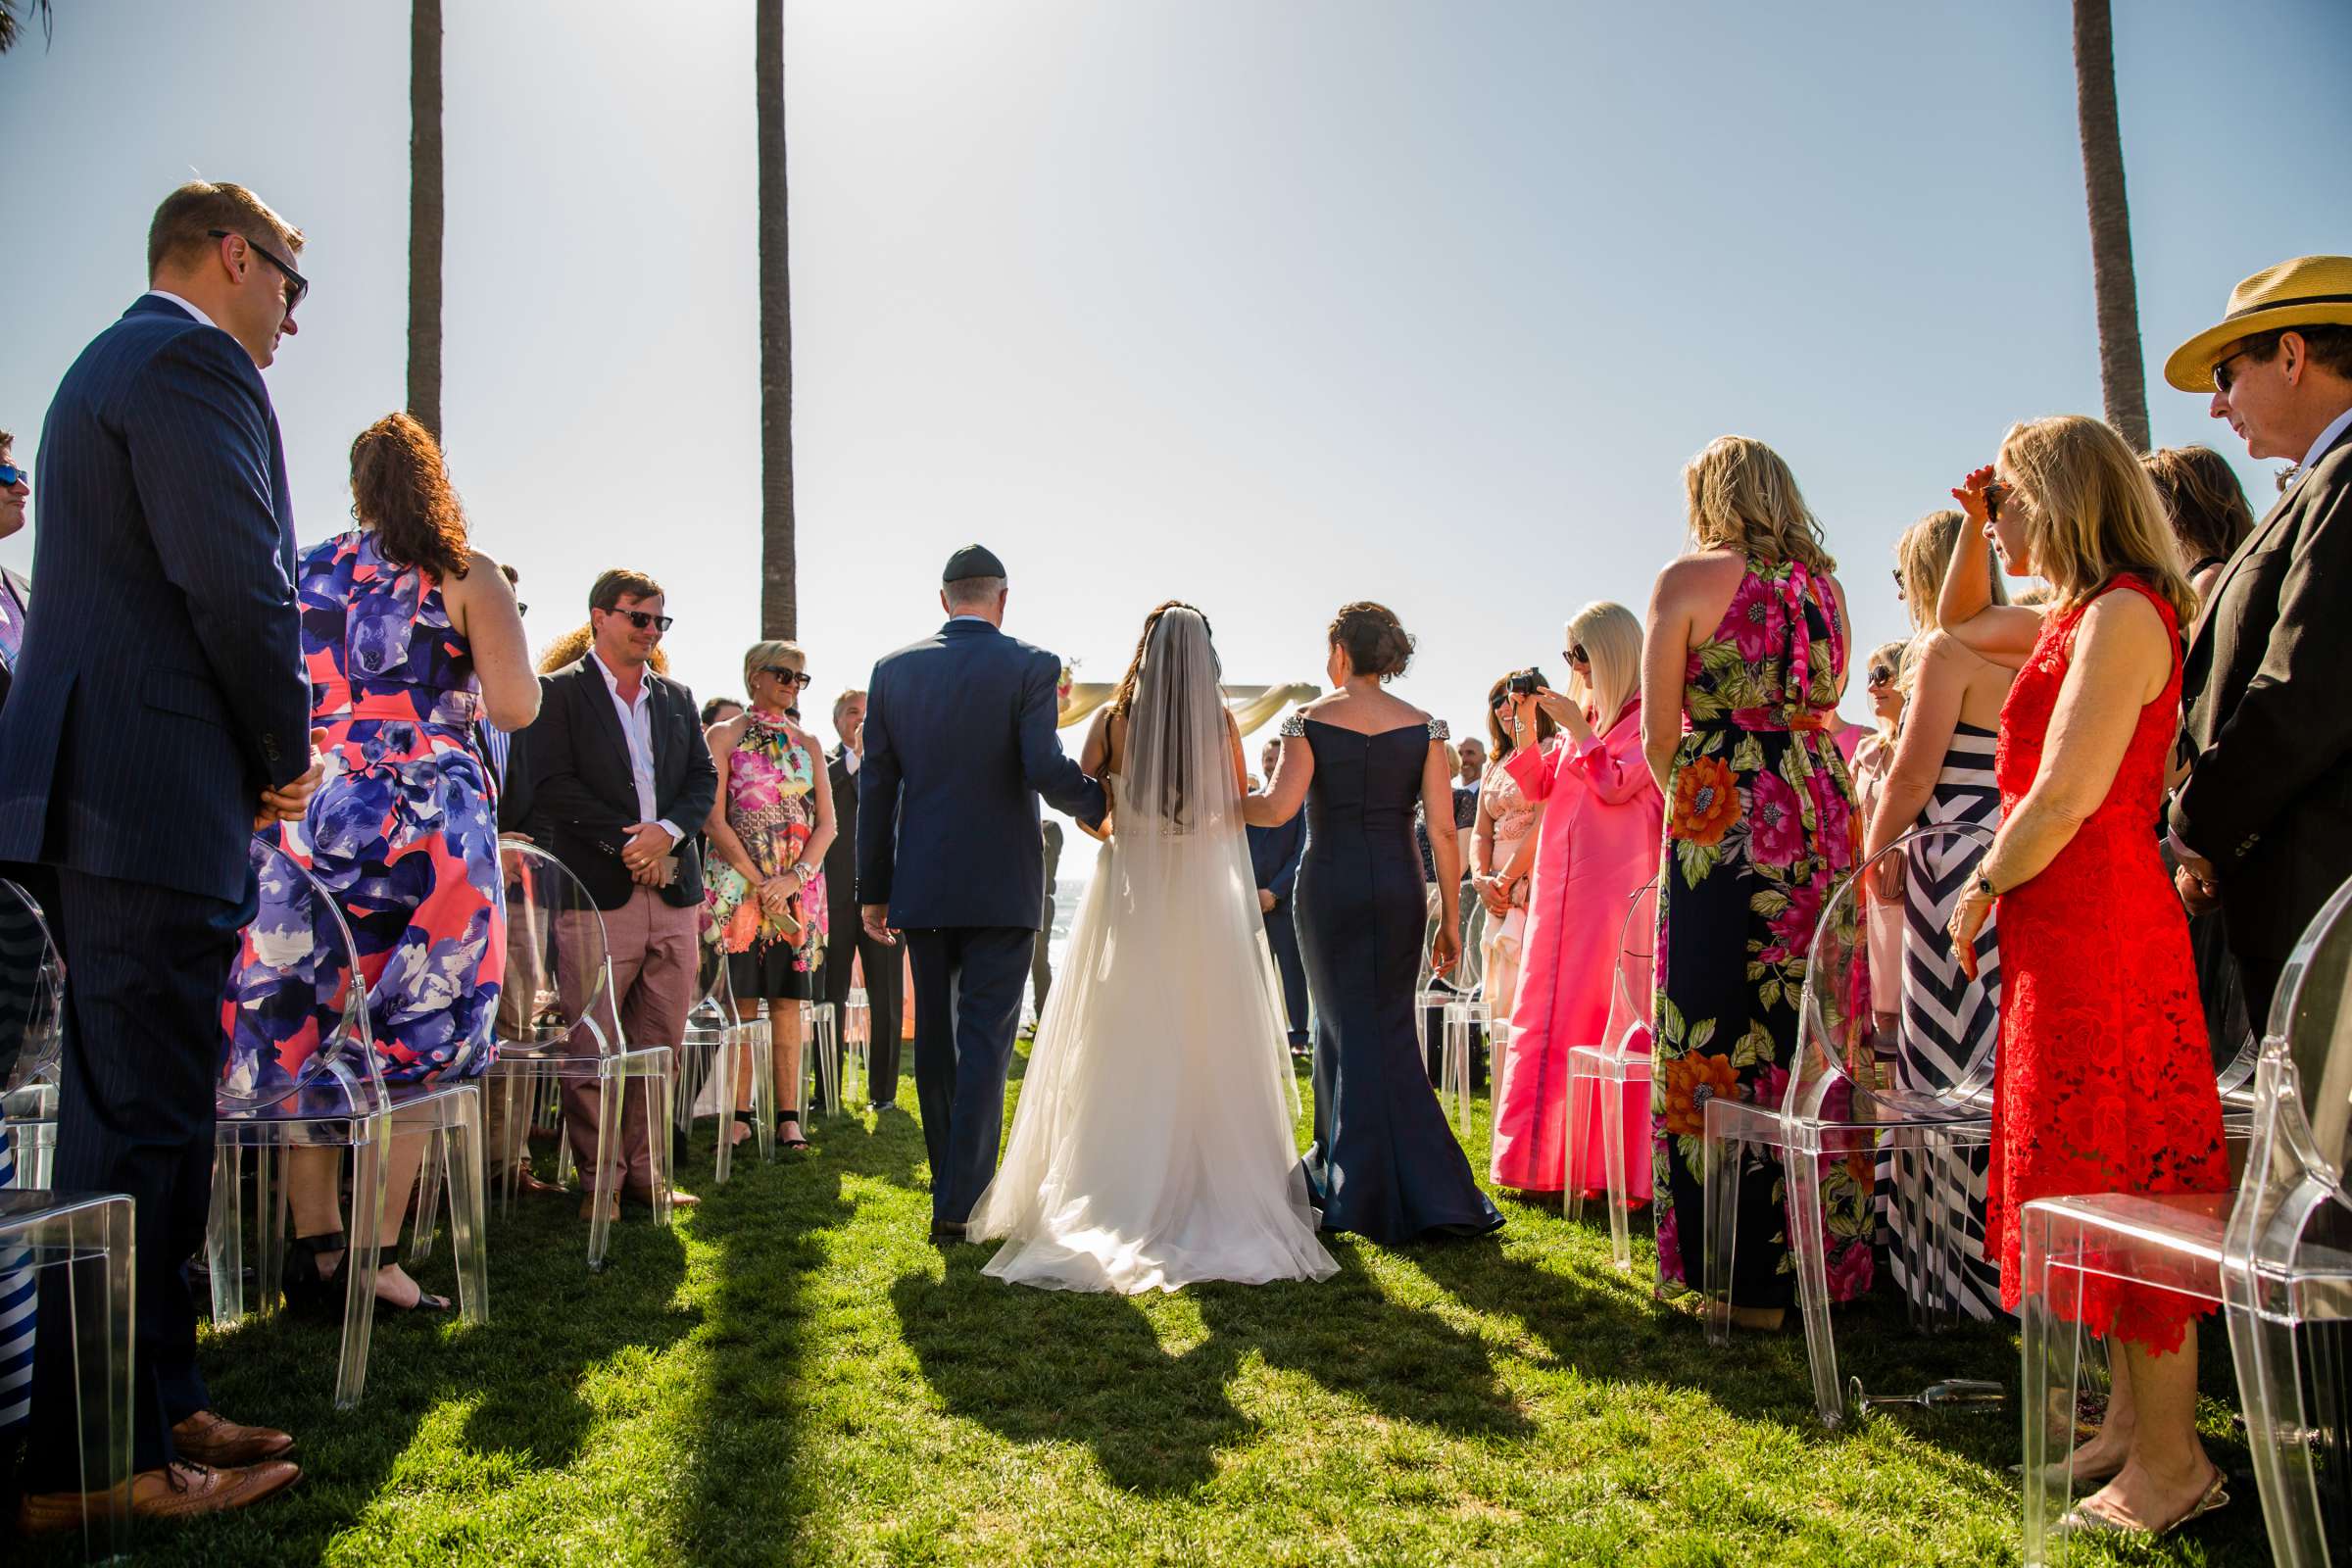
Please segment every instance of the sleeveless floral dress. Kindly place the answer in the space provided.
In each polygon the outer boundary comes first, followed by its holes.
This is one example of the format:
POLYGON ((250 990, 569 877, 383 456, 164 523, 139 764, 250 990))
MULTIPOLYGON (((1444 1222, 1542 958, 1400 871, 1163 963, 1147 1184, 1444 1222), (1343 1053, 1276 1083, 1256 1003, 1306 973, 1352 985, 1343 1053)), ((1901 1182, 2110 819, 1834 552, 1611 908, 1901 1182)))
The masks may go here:
MULTIPOLYGON (((507 950, 493 784, 476 747, 481 701, 468 643, 452 627, 436 575, 385 562, 371 530, 356 529, 310 548, 299 559, 296 580, 304 660, 312 684, 312 724, 327 731, 323 778, 302 821, 278 828, 278 844, 317 877, 339 906, 356 942, 380 1070, 388 1083, 482 1074, 489 1064, 507 950)), ((291 934, 292 908, 266 880, 231 981, 231 1077, 257 1087, 297 1075, 317 1044, 314 1009, 251 1005, 246 979, 276 972, 255 961, 259 944, 291 934)))
MULTIPOLYGON (((726 810, 728 823, 765 878, 798 861, 815 827, 813 789, 821 760, 783 727, 754 710, 747 712, 744 731, 729 760, 726 810)), ((793 974, 808 975, 820 964, 827 935, 827 902, 821 870, 789 901, 789 909, 802 928, 798 943, 760 905, 755 890, 734 867, 713 855, 707 876, 705 939, 729 954, 770 956, 778 943, 790 949, 793 974)))
MULTIPOLYGON (((2141 579, 2126 574, 2105 591, 2136 591, 2154 603, 2176 639, 2171 679, 2141 712, 2107 797, 2042 872, 2001 895, 1999 912, 2003 992, 1988 1189, 1986 1252, 2000 1264, 2002 1303, 2015 1311, 2021 1298, 2019 1212, 2033 1199, 2061 1195, 2223 1193, 2230 1184, 2215 1073, 2184 910, 2166 872, 2154 833, 2180 705, 2180 662, 2174 610, 2141 579)), ((2014 810, 2035 779, 2084 606, 2049 616, 2004 706, 1994 766, 2005 813, 2014 810)), ((2179 1348, 2190 1317, 2213 1306, 2178 1292, 2116 1281, 2093 1269, 2054 1306, 2059 1315, 2165 1353, 2179 1348)))
MULTIPOLYGON (((1800 563, 1751 561, 1721 624, 1688 658, 1684 706, 1688 726, 1673 762, 1659 882, 1652 1101, 1654 1196, 1661 1295, 1678 1296, 1698 1287, 1703 1241, 1702 1135, 1707 1102, 1722 1096, 1778 1107, 1800 1036, 1799 1007, 1815 927, 1832 890, 1858 860, 1860 826, 1844 757, 1825 728, 1836 708, 1848 646, 1829 579, 1800 563)), ((1741 1181, 1731 1300, 1739 1306, 1768 1308, 1792 1303, 1795 1273, 1787 1235, 1785 1177, 1774 1152, 1751 1148, 1741 1181)), ((1874 1178, 1871 1153, 1822 1160, 1828 1270, 1833 1300, 1851 1299, 1871 1284, 1874 1178)))

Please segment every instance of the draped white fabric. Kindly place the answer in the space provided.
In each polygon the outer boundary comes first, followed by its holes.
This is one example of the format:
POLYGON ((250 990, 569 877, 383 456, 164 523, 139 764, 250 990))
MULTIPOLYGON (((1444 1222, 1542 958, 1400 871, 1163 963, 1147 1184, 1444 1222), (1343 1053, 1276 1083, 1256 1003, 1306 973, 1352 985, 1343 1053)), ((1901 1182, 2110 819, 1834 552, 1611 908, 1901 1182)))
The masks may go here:
POLYGON ((1037 1287, 1136 1293, 1206 1280, 1324 1279, 1338 1267, 1317 1240, 1293 1132, 1298 1103, 1274 966, 1264 936, 1240 810, 1241 790, 1205 620, 1183 608, 1163 613, 1148 645, 1136 698, 1126 718, 1126 759, 1112 781, 1114 842, 1103 847, 1032 1048, 1004 1162, 968 1221, 973 1239, 1008 1238, 985 1272, 1037 1287))

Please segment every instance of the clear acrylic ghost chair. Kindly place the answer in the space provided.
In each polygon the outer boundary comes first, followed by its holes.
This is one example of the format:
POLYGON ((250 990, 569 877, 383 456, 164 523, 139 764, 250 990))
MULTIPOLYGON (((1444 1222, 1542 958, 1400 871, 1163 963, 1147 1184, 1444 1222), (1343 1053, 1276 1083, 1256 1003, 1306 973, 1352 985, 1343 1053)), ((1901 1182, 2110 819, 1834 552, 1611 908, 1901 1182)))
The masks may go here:
MULTIPOLYGON (((1867 901, 1884 896, 1882 871, 1898 864, 1903 879, 1929 878, 1939 906, 1964 886, 1993 840, 1990 827, 1946 822, 1907 832, 1834 889, 1815 927, 1800 1004, 1799 1036, 1786 1088, 1776 1104, 1718 1097, 1706 1102, 1701 1151, 1705 1223, 1704 1275, 1708 1337, 1715 1345, 1728 1345, 1740 1180, 1752 1149, 1771 1151, 1785 1174, 1789 1236, 1818 1412, 1825 1425, 1841 1425, 1847 1415, 1838 1376, 1824 1238, 1825 1191, 1873 1187, 1879 1148, 1948 1152, 1988 1144, 1995 1032, 1986 1030, 1950 1087, 1934 1092, 1882 1085, 1880 1058, 1894 1054, 1895 1041, 1883 1038, 1870 991, 1867 950, 1867 901)), ((1920 1201, 1922 1256, 1936 1260, 1934 1278, 1955 1291, 1965 1229, 1948 1223, 1960 1194, 1928 1193, 1920 1201)), ((1990 925, 1976 942, 1980 973, 1996 965, 1996 934, 1990 925)), ((1960 1161, 1946 1157, 1913 1162, 1927 1176, 1960 1161)), ((1939 1317, 1959 1310, 1954 1299, 1936 1303, 1939 1317)))
POLYGON ((0 878, 0 1122, 6 1125, 14 1148, 19 1187, 47 1188, 54 1154, 62 1043, 63 965, 37 902, 18 883, 0 878))
POLYGON ((2086 1296, 2158 1288, 2184 1298, 2176 1306, 2225 1307, 2273 1559, 2295 1568, 2345 1562, 2347 1468, 2344 1343, 2352 1318, 2352 1203, 2344 1190, 2347 1116, 2352 1106, 2352 882, 2337 891, 2301 938, 2278 987, 2254 1080, 2252 1145, 2241 1181, 2233 1194, 2067 1196, 2029 1202, 2021 1219, 2025 1563, 2059 1561, 2064 1544, 2057 1524, 2075 1502, 2069 1467, 2080 1395, 2094 1372, 2094 1341, 2081 1325, 2086 1296))
POLYGON ((1642 1136, 1632 1141, 1648 1156, 1652 967, 1655 940, 1656 882, 1654 878, 1631 895, 1621 931, 1611 1009, 1600 1044, 1571 1046, 1567 1053, 1567 1085, 1562 1109, 1561 1146, 1564 1152, 1563 1206, 1568 1220, 1581 1221, 1585 1200, 1579 1133, 1594 1120, 1592 1097, 1597 1096, 1597 1136, 1601 1141, 1613 1262, 1619 1270, 1631 1270, 1629 1129, 1638 1128, 1642 1136), (1638 1099, 1639 1110, 1628 1110, 1628 1099, 1638 1099))
MULTIPOLYGON (((868 1090, 872 1040, 872 1017, 868 993, 860 982, 863 977, 860 973, 855 976, 844 1002, 844 1015, 841 1022, 844 1053, 844 1101, 851 1089, 868 1090)), ((853 965, 862 961, 853 956, 853 965)))
POLYGON ((831 1003, 804 1002, 799 1004, 799 1026, 803 1034, 802 1106, 805 1112, 811 1104, 823 1104, 827 1120, 847 1114, 839 1081, 838 1017, 831 1003))
POLYGON ((614 1184, 612 1153, 618 1144, 621 1100, 630 1079, 645 1078, 652 1102, 647 1120, 654 1218, 663 1226, 671 1222, 668 1130, 674 1120, 675 1055, 668 1045, 632 1047, 623 1039, 615 1008, 608 938, 601 913, 574 874, 550 853, 526 841, 503 840, 501 854, 508 922, 507 995, 514 1004, 500 1009, 498 1055, 490 1070, 490 1092, 502 1095, 509 1147, 504 1152, 512 1190, 527 1130, 515 1107, 533 1110, 547 1087, 568 1078, 593 1078, 598 1088, 597 1158, 588 1250, 590 1271, 602 1271, 607 1257, 614 1184))
POLYGON ((115 1506, 85 1511, 80 1525, 85 1558, 92 1561, 120 1558, 128 1539, 126 1508, 132 1472, 133 1200, 122 1195, 70 1194, 0 1186, 0 1282, 23 1271, 66 1270, 65 1291, 49 1293, 48 1304, 63 1303, 63 1312, 47 1311, 39 1318, 38 1334, 69 1336, 74 1343, 77 1491, 104 1494, 115 1506))
MULTIPOLYGON (((255 1154, 259 1306, 273 1311, 281 1291, 287 1198, 279 1152, 301 1147, 349 1147, 354 1166, 345 1262, 345 1318, 335 1396, 338 1408, 355 1406, 364 1392, 373 1317, 391 1137, 416 1134, 447 1158, 427 1163, 450 1186, 450 1216, 462 1316, 469 1325, 488 1322, 482 1169, 482 1100, 464 1055, 452 1060, 438 1081, 389 1086, 381 1079, 353 935, 331 895, 298 861, 259 835, 248 845, 259 887, 259 912, 243 934, 222 1008, 226 1050, 216 1092, 217 1160, 207 1239, 215 1323, 231 1325, 244 1315, 241 1189, 245 1153, 255 1154), (291 1047, 308 1051, 291 1072, 280 1064, 291 1047)), ((420 1173, 420 1214, 435 1180, 420 1173)))
MULTIPOLYGON (((732 1129, 738 1096, 738 1075, 749 1067, 753 1134, 763 1161, 774 1158, 772 1050, 768 1031, 742 1017, 724 950, 707 941, 701 942, 700 999, 689 1015, 682 1052, 689 1060, 708 1061, 709 1094, 720 1123, 713 1172, 714 1186, 730 1179, 734 1145, 732 1129)), ((702 1098, 700 1092, 682 1087, 678 1097, 682 1121, 702 1098)))

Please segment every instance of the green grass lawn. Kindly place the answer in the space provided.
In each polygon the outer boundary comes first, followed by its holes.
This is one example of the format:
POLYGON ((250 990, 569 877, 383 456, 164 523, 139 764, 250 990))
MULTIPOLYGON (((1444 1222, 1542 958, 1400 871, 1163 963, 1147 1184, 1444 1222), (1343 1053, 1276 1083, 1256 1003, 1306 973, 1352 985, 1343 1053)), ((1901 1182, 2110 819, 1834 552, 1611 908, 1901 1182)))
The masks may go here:
MULTIPOLYGON (((916 1123, 859 1116, 813 1127, 814 1156, 765 1167, 749 1159, 727 1188, 710 1187, 707 1130, 686 1183, 706 1203, 667 1232, 638 1217, 615 1230, 610 1271, 590 1277, 573 1200, 541 1199, 491 1224, 491 1324, 479 1330, 381 1321, 363 1406, 331 1408, 333 1333, 277 1319, 211 1338, 206 1362, 221 1410, 297 1434, 302 1485, 252 1512, 139 1535, 137 1560, 155 1563, 644 1563, 1074 1564, 1994 1563, 2018 1559, 2014 1412, 1886 1415, 1831 1434, 1812 1415, 1801 1335, 1744 1336, 1711 1351, 1694 1320, 1649 1304, 1646 1237, 1629 1276, 1612 1269, 1602 1224, 1569 1225, 1552 1205, 1502 1200, 1509 1221, 1497 1239, 1392 1249, 1339 1240, 1340 1275, 1325 1284, 1211 1288, 1135 1300, 1018 1290, 980 1275, 987 1248, 927 1246, 927 1175, 916 1123)), ((1904 1330, 1899 1304, 1877 1301, 1840 1318, 1844 1363, 1873 1389, 1902 1391, 1949 1374, 2016 1379, 2015 1336, 1986 1332, 1923 1339, 1904 1330)), ((2208 1400, 2207 1424, 2238 1497, 2215 1522, 2182 1540, 2083 1560, 2263 1563, 2260 1512, 2226 1404, 2208 1400)), ((2207 1334, 2207 1391, 2230 1387, 2218 1334, 2207 1334)), ((452 1290, 446 1244, 422 1276, 452 1290)))

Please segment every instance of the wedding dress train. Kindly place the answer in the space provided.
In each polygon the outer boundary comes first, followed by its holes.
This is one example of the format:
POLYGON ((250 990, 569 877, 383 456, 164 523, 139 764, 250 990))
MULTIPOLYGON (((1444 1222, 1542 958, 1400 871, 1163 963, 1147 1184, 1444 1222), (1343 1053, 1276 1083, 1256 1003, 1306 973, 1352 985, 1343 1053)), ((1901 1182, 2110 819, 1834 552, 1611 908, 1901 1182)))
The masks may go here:
POLYGON ((1110 780, 1115 839, 1102 847, 1029 1056, 1003 1163, 967 1223, 970 1239, 1007 1238, 984 1272, 1041 1288, 1137 1293, 1211 1280, 1250 1283, 1329 1277, 1338 1265, 1319 1242, 1295 1139, 1297 1098, 1276 973, 1258 910, 1204 622, 1191 611, 1161 616, 1129 722, 1128 765, 1110 780))

